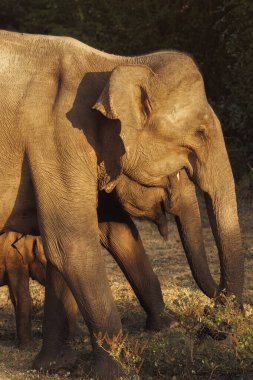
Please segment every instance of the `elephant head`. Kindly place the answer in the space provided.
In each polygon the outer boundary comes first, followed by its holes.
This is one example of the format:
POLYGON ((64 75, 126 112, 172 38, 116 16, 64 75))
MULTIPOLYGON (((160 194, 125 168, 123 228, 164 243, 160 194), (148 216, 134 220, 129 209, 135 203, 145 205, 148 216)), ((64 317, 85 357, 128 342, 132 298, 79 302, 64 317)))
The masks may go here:
POLYGON ((183 247, 194 278, 199 287, 208 297, 213 298, 217 297, 221 288, 221 284, 217 285, 212 276, 209 269, 203 238, 200 212, 194 183, 190 180, 185 170, 182 170, 176 174, 169 176, 169 186, 167 190, 160 188, 142 186, 124 175, 121 176, 115 188, 115 192, 118 199, 125 210, 132 216, 144 218, 150 220, 156 224, 161 235, 167 240, 168 235, 168 220, 165 213, 174 214, 183 247))
POLYGON ((121 159, 123 173, 130 178, 141 184, 148 186, 156 186, 165 188, 169 186, 169 177, 184 168, 192 180, 204 192, 210 221, 221 261, 222 288, 226 289, 227 293, 236 295, 238 302, 241 302, 244 275, 243 270, 243 259, 237 209, 234 181, 225 145, 221 126, 218 119, 207 100, 202 76, 192 59, 185 54, 174 52, 162 52, 136 58, 135 64, 123 64, 118 66, 113 70, 94 107, 109 119, 116 119, 120 120, 121 130, 120 135, 124 143, 125 153, 121 159))

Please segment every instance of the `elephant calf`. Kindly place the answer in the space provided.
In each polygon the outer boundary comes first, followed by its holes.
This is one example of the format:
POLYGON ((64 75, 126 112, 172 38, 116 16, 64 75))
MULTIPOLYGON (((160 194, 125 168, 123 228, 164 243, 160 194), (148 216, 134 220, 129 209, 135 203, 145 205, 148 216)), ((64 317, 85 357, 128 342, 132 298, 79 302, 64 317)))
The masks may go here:
POLYGON ((30 277, 45 286, 45 275, 46 259, 44 255, 43 247, 40 238, 29 235, 25 235, 14 232, 7 232, 0 235, 0 286, 7 285, 9 289, 11 300, 14 306, 15 312, 17 336, 19 345, 22 346, 27 346, 31 340, 31 298, 29 288, 29 279, 30 277))

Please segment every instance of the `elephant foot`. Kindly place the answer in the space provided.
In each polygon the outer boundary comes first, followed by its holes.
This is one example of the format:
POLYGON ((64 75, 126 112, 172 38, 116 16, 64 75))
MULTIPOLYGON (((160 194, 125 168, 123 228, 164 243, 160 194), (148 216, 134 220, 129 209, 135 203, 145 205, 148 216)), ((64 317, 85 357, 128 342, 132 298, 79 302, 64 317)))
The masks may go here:
POLYGON ((146 322, 146 329, 154 331, 159 331, 166 328, 175 328, 179 326, 179 318, 177 314, 171 310, 170 309, 166 309, 159 314, 153 314, 148 316, 146 322))
POLYGON ((62 371, 72 371, 75 367, 77 361, 77 357, 75 352, 68 347, 63 348, 63 349, 53 353, 53 354, 44 349, 41 350, 39 354, 35 358, 33 364, 33 368, 39 371, 52 373, 56 373, 62 371))
POLYGON ((96 359, 95 362, 94 370, 95 378, 99 380, 110 380, 125 379, 124 373, 121 364, 109 356, 109 355, 105 357, 104 355, 96 359))
POLYGON ((216 318, 216 314, 217 312, 216 307, 212 308, 208 306, 206 306, 204 310, 204 315, 210 318, 210 319, 213 323, 214 328, 209 326, 205 323, 202 323, 197 332, 197 334, 200 339, 208 335, 209 336, 215 340, 226 340, 231 332, 231 327, 227 321, 223 320, 217 322, 216 318))
POLYGON ((84 335, 84 333, 80 326, 77 323, 74 327, 74 328, 71 329, 69 333, 68 341, 70 341, 78 339, 82 339, 84 335))
POLYGON ((21 350, 29 348, 33 345, 33 340, 30 338, 26 338, 28 339, 23 339, 18 341, 18 348, 21 350))
POLYGON ((197 334, 198 338, 201 339, 205 337, 205 336, 209 336, 213 339, 218 341, 225 340, 228 338, 229 334, 228 332, 220 330, 223 328, 228 326, 222 325, 224 326, 219 326, 216 328, 210 328, 209 326, 203 325, 198 329, 197 334))

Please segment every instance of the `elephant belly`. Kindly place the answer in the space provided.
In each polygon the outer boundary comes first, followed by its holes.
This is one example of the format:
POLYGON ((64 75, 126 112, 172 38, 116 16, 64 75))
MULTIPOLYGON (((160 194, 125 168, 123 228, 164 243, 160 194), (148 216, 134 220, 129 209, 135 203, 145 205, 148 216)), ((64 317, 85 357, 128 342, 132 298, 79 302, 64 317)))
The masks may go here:
POLYGON ((6 285, 6 274, 5 265, 4 254, 1 250, 0 253, 0 286, 6 285))
POLYGON ((5 267, 0 265, 0 286, 8 285, 7 284, 7 277, 5 267))
POLYGON ((27 234, 39 234, 37 219, 36 207, 33 187, 27 164, 22 163, 19 171, 20 163, 16 165, 12 165, 10 168, 6 168, 6 170, 0 181, 0 192, 1 196, 0 207, 0 232, 8 231, 11 230, 27 234))

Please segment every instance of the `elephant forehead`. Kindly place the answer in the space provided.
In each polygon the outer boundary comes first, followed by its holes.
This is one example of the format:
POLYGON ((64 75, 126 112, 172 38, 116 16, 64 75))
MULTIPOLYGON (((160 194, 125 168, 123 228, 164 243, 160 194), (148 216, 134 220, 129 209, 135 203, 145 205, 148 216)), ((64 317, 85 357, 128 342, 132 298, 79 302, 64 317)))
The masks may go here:
POLYGON ((183 81, 184 84, 191 83, 197 81, 202 81, 202 77, 200 72, 197 66, 192 58, 186 54, 177 52, 170 52, 170 53, 163 55, 160 60, 156 64, 154 68, 153 68, 159 79, 171 87, 172 85, 177 86, 179 82, 183 81))
POLYGON ((207 107, 203 105, 202 107, 197 106, 191 102, 186 101, 179 104, 177 103, 164 109, 160 108, 152 117, 152 124, 154 128, 160 130, 164 132, 168 131, 172 132, 171 128, 176 132, 183 128, 184 132, 188 129, 197 127, 202 124, 208 122, 209 118, 207 111, 207 107))
POLYGON ((187 85, 183 82, 174 87, 162 83, 158 86, 152 88, 150 94, 150 101, 151 107, 154 113, 158 112, 170 115, 172 117, 176 120, 190 114, 207 113, 207 108, 208 104, 203 84, 200 80, 187 85))
POLYGON ((183 103, 179 104, 175 104, 175 105, 171 110, 169 114, 171 121, 176 125, 185 127, 186 122, 190 126, 197 127, 201 124, 205 124, 209 122, 210 117, 208 113, 208 103, 199 99, 198 103, 190 101, 183 103))

